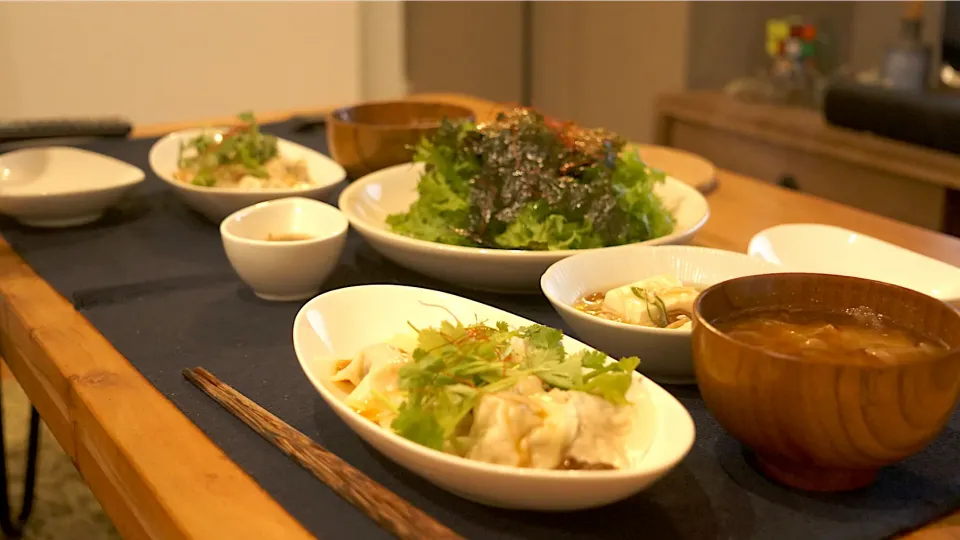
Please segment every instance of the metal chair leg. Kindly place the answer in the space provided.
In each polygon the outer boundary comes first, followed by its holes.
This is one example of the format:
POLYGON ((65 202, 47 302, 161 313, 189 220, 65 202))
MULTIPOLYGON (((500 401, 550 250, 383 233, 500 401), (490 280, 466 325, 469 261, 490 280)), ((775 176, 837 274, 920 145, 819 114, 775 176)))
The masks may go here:
POLYGON ((20 538, 22 534, 33 507, 38 453, 39 449, 39 434, 40 418, 36 409, 31 406, 30 426, 27 459, 25 471, 23 498, 19 516, 14 520, 11 511, 6 464, 6 449, 3 437, 3 423, 2 394, 0 394, 0 529, 7 538, 20 538))

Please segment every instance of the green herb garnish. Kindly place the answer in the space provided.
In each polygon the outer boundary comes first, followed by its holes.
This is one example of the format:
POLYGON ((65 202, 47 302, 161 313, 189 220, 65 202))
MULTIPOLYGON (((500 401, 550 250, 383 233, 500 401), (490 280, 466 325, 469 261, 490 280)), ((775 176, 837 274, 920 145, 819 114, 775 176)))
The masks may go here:
POLYGON ((631 287, 631 292, 637 297, 644 301, 648 315, 653 323, 662 329, 669 325, 669 320, 665 304, 661 297, 655 293, 638 287, 631 287), (657 308, 655 313, 651 311, 651 304, 657 308))
POLYGON ((595 350, 568 355, 562 346, 562 331, 539 325, 510 329, 506 323, 500 322, 493 326, 480 322, 470 325, 445 321, 439 327, 418 330, 418 347, 412 354, 412 362, 399 368, 399 388, 407 393, 391 425, 392 429, 405 438, 435 449, 443 449, 444 443, 455 436, 457 428, 478 403, 482 395, 508 390, 526 377, 533 375, 550 387, 592 393, 617 404, 627 404, 626 394, 632 382, 632 374, 640 359, 633 357, 610 363, 606 355, 595 350), (514 338, 524 338, 524 354, 513 354, 514 338))
POLYGON ((237 116, 244 123, 228 130, 221 134, 201 134, 185 144, 181 144, 178 159, 179 169, 194 169, 193 184, 208 187, 215 185, 217 180, 217 170, 226 167, 238 169, 243 173, 262 178, 269 177, 264 165, 278 155, 276 136, 262 133, 252 113, 243 113, 237 116))

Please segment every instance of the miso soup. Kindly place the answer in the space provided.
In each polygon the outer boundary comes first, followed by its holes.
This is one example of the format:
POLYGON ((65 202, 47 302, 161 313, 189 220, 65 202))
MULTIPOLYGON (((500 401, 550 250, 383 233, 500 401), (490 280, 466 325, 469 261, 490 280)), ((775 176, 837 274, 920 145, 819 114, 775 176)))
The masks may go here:
POLYGON ((902 326, 863 307, 842 312, 784 309, 756 310, 739 313, 712 322, 716 328, 738 341, 777 353, 814 361, 866 365, 885 365, 926 359, 945 353, 948 349, 946 344, 902 326))

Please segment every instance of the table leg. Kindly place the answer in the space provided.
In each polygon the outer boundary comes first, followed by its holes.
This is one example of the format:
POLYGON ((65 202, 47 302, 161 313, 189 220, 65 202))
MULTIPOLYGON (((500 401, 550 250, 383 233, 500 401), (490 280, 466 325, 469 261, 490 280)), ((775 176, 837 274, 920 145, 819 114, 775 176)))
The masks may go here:
POLYGON ((11 511, 6 462, 6 447, 3 438, 3 425, 2 392, 0 392, 0 529, 7 538, 18 538, 22 536, 24 527, 30 515, 33 505, 37 462, 39 447, 39 436, 40 418, 36 409, 31 406, 27 461, 24 478, 23 497, 19 515, 14 521, 11 511))

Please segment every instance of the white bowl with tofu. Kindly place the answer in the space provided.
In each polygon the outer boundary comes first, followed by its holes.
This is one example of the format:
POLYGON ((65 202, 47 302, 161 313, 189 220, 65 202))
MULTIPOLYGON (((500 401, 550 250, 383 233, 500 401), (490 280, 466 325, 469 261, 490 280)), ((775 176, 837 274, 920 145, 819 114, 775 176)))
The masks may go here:
POLYGON ((638 356, 641 360, 639 371, 657 382, 669 384, 695 384, 691 346, 691 308, 700 290, 726 280, 743 276, 788 271, 783 267, 737 252, 692 246, 625 246, 620 248, 584 253, 567 258, 552 265, 541 278, 541 290, 579 339, 613 357, 638 356))
MULTIPOLYGON (((440 291, 396 285, 365 285, 331 290, 311 300, 298 312, 293 325, 294 348, 302 368, 329 407, 361 438, 393 461, 447 491, 477 503, 504 508, 547 511, 579 510, 616 502, 644 490, 675 467, 690 450, 695 436, 692 418, 680 402, 664 389, 631 369, 627 374, 631 383, 623 395, 627 402, 617 406, 583 390, 557 394, 558 383, 547 395, 554 408, 529 402, 529 375, 502 386, 515 370, 537 370, 532 382, 552 380, 541 368, 553 358, 555 374, 570 367, 567 361, 579 355, 604 358, 585 345, 552 329, 554 356, 544 353, 518 331, 535 323, 475 301, 440 291), (410 425, 443 427, 451 416, 434 413, 442 407, 448 412, 466 402, 469 408, 455 415, 456 431, 444 441, 452 445, 436 449, 414 439, 438 433, 434 429, 409 429, 410 425), (457 348, 466 341, 485 342, 470 355, 448 355, 449 350, 441 351, 440 365, 430 361, 438 338, 457 348), (409 407, 411 387, 439 389, 454 401, 422 399, 409 407), (458 320, 471 327, 455 341, 446 341, 458 320), (421 377, 425 370, 457 378, 421 377), (406 433, 393 422, 405 414, 406 433), (516 331, 508 342, 492 337, 516 331), (566 458, 572 457, 582 463, 571 467, 566 458), (475 325, 489 325, 489 333, 481 332, 475 325), (493 371, 478 370, 479 365, 492 365, 493 371), (514 354, 525 357, 513 364, 514 354), (589 467, 605 463, 613 467, 589 467), (451 325, 437 329, 444 321, 451 325)), ((602 375, 589 380, 599 388, 602 375)), ((614 361, 606 357, 603 367, 614 361)))

